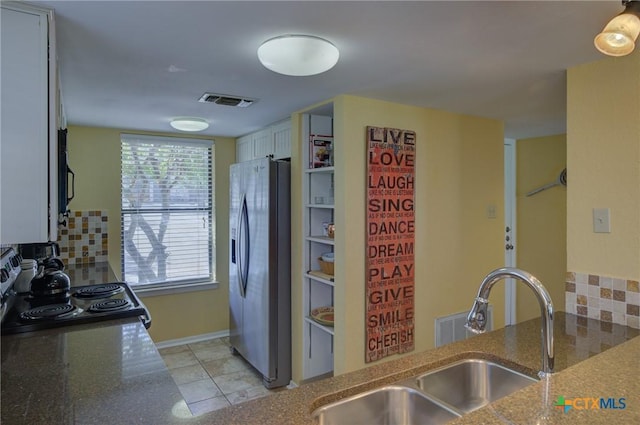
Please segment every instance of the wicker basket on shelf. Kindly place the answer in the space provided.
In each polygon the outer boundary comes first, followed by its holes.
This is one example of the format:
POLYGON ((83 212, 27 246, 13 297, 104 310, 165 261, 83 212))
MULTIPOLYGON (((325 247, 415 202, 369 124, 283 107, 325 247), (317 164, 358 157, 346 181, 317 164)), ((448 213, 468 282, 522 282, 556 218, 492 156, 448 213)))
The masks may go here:
POLYGON ((321 257, 319 257, 318 260, 320 267, 321 271, 326 274, 330 275, 334 275, 334 264, 333 262, 329 262, 323 261, 321 257))

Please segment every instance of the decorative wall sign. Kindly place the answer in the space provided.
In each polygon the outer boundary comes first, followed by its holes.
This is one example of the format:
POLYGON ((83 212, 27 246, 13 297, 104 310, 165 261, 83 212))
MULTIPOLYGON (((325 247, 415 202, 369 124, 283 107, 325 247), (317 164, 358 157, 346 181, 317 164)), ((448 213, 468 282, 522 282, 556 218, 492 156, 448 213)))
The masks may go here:
POLYGON ((399 354, 414 350, 414 294, 415 272, 414 251, 415 233, 414 202, 415 150, 416 135, 414 131, 375 127, 367 127, 367 241, 366 245, 367 251, 366 274, 367 278, 365 319, 366 335, 365 362, 372 362, 392 354, 399 354))

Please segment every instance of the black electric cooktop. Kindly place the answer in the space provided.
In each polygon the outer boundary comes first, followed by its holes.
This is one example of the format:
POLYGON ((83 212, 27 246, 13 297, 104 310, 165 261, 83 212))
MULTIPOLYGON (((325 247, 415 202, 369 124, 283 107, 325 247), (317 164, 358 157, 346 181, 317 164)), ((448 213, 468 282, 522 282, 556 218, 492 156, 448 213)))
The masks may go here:
POLYGON ((74 287, 68 292, 59 296, 51 297, 35 297, 27 293, 23 294, 13 294, 8 305, 8 310, 1 326, 2 334, 11 334, 28 332, 58 327, 132 317, 139 317, 147 329, 151 326, 151 318, 146 308, 125 282, 112 282, 102 284, 74 287))

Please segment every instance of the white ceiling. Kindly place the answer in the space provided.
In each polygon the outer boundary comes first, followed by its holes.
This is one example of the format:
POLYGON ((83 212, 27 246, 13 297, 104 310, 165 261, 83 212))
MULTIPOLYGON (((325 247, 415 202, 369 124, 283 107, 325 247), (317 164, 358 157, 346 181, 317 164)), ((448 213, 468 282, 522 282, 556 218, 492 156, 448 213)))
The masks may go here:
POLYGON ((169 119, 180 115, 206 118, 212 126, 203 134, 237 137, 287 117, 292 112, 343 93, 497 119, 505 122, 505 137, 520 138, 562 133, 565 129, 566 68, 605 58, 593 46, 593 38, 611 17, 623 10, 620 0, 599 1, 410 1, 307 1, 285 2, 261 1, 57 1, 37 2, 55 10, 60 74, 64 107, 69 124, 170 132, 169 119), (327 38, 341 50, 340 62, 327 73, 308 77, 287 77, 267 70, 259 62, 255 51, 265 39, 288 33, 309 34, 327 38), (260 99, 250 108, 235 108, 196 102, 205 91, 260 99))

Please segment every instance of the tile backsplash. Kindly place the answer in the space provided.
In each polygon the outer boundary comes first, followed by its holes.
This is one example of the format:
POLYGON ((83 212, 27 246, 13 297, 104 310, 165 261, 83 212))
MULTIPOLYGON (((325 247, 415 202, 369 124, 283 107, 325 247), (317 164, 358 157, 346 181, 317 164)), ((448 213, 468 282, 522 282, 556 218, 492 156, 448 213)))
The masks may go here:
POLYGON ((90 264, 108 261, 108 215, 106 210, 93 210, 91 211, 72 211, 67 219, 66 225, 59 225, 59 232, 58 241, 60 248, 60 257, 67 264, 90 264))
POLYGON ((640 329, 640 285, 638 281, 572 272, 567 272, 565 291, 566 298, 565 305, 566 312, 603 321, 625 325, 633 328, 640 329))

